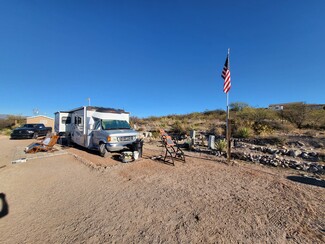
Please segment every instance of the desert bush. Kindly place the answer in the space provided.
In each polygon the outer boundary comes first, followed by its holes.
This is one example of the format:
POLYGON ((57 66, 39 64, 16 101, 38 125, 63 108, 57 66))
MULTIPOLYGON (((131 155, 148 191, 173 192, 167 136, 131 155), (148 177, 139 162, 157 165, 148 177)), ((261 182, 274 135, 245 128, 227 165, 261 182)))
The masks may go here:
POLYGON ((155 116, 151 116, 147 118, 146 119, 146 120, 151 122, 155 122, 160 120, 160 118, 155 116))
POLYGON ((152 137, 155 138, 160 138, 160 136, 161 136, 159 131, 157 130, 155 131, 150 132, 152 133, 152 137))
POLYGON ((210 134, 212 134, 216 136, 220 136, 225 135, 225 129, 223 127, 217 126, 213 124, 210 124, 208 132, 210 134))
POLYGON ((226 111, 218 109, 216 110, 206 110, 202 115, 202 119, 209 120, 215 120, 215 119, 224 121, 226 117, 226 111))
POLYGON ((9 115, 8 117, 4 119, 0 119, 0 130, 6 128, 12 128, 17 127, 22 124, 25 124, 26 122, 26 118, 22 116, 16 115, 9 115))
POLYGON ((216 150, 224 152, 226 152, 227 148, 227 143, 226 139, 222 139, 218 140, 215 144, 215 146, 216 150))
POLYGON ((230 110, 233 111, 241 111, 245 108, 249 107, 250 106, 246 103, 242 102, 233 102, 235 103, 231 103, 230 106, 230 110))
POLYGON ((13 123, 12 123, 9 121, 5 119, 0 119, 0 129, 9 128, 15 124, 13 123))
POLYGON ((257 135, 267 135, 272 134, 273 130, 272 129, 268 124, 264 123, 254 123, 253 127, 254 131, 257 135))
POLYGON ((235 136, 239 138, 248 138, 252 136, 253 134, 252 130, 248 127, 241 127, 235 132, 235 136))
POLYGON ((273 129, 276 130, 281 131, 287 133, 292 132, 295 128, 295 126, 291 123, 287 121, 273 121, 272 126, 273 124, 273 129))
POLYGON ((10 128, 5 128, 0 130, 0 134, 8 136, 10 136, 10 135, 12 131, 10 128))
POLYGON ((298 104, 293 104, 286 107, 282 112, 282 114, 283 118, 294 124, 300 129, 302 128, 308 116, 308 114, 310 110, 306 104, 304 103, 296 103, 298 104))
POLYGON ((175 123, 171 125, 171 132, 177 134, 181 135, 185 135, 190 129, 186 124, 179 122, 181 121, 176 121, 175 123))
POLYGON ((315 129, 320 129, 325 128, 325 110, 311 110, 308 114, 307 118, 306 119, 306 126, 304 127, 315 129))

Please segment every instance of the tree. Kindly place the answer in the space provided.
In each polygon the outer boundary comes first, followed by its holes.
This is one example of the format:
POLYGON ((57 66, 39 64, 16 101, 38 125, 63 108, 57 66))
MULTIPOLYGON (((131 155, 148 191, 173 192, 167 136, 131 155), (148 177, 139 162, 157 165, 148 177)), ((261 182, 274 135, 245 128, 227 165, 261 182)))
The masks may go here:
POLYGON ((230 106, 230 110, 233 111, 241 111, 245 108, 249 107, 250 106, 246 103, 242 102, 233 102, 235 103, 231 103, 230 106))
POLYGON ((314 129, 325 128, 325 110, 311 110, 308 115, 307 119, 306 120, 307 125, 314 129))
POLYGON ((310 110, 306 104, 304 103, 297 103, 295 104, 288 105, 284 108, 283 113, 283 117, 290 122, 294 124, 300 129, 301 129, 306 120, 310 110))

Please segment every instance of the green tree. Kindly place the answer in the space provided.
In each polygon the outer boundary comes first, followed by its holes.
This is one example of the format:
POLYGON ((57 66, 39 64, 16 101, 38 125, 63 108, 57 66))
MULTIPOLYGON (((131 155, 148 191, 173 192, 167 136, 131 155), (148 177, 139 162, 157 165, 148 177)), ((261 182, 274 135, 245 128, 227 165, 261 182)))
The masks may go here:
POLYGON ((295 103, 297 104, 288 105, 284 108, 283 113, 283 117, 290 122, 294 124, 300 129, 302 128, 304 123, 305 123, 309 113, 310 113, 310 109, 308 107, 305 103, 295 103))
POLYGON ((307 119, 306 120, 306 124, 308 124, 311 128, 316 129, 325 128, 325 110, 311 110, 308 115, 307 119))
POLYGON ((241 111, 245 108, 249 107, 250 106, 246 103, 242 102, 233 102, 235 103, 231 103, 230 106, 229 105, 231 111, 241 111))

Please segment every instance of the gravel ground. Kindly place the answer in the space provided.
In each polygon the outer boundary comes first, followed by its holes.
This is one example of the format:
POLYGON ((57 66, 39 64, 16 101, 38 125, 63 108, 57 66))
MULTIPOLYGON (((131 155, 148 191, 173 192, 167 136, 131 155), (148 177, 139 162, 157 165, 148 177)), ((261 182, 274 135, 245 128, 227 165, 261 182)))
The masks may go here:
MULTIPOLYGON (((11 164, 17 152, 33 140, 11 140, 7 137, 0 137, 0 193, 5 193, 8 206, 8 215, 4 210, 0 222, 0 243, 179 243, 325 243, 325 187, 323 179, 316 184, 294 171, 237 162, 232 166, 225 164, 224 160, 195 153, 187 153, 186 163, 177 162, 175 166, 165 164, 158 160, 151 160, 151 156, 159 156, 163 149, 153 145, 145 145, 143 158, 135 162, 124 164, 113 158, 103 158, 78 148, 62 148, 67 153, 33 158, 23 163, 11 164)), ((1 201, 0 208, 5 206, 1 201)))

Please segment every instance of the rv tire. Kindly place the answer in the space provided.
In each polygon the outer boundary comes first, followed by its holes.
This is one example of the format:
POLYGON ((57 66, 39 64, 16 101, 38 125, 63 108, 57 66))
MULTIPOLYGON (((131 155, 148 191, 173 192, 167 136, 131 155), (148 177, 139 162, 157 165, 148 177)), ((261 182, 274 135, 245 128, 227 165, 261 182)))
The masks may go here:
POLYGON ((100 144, 99 148, 99 152, 100 156, 104 157, 108 157, 110 154, 107 150, 104 143, 100 144))

